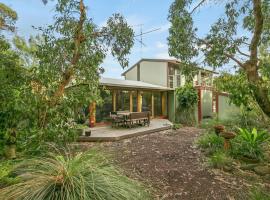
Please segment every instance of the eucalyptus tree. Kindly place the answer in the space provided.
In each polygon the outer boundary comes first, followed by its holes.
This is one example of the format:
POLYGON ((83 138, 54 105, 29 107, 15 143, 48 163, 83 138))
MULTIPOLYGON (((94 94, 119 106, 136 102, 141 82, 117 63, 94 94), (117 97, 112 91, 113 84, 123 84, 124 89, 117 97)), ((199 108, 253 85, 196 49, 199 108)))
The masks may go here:
POLYGON ((9 7, 2 3, 0 3, 0 30, 7 30, 14 31, 15 27, 14 24, 16 21, 18 17, 16 12, 9 7))
POLYGON ((265 79, 263 73, 268 72, 269 74, 270 69, 269 65, 265 64, 265 60, 260 58, 259 48, 270 39, 270 0, 244 0, 212 1, 218 4, 224 5, 224 16, 220 17, 211 27, 205 37, 198 37, 198 29, 194 24, 194 16, 199 8, 206 2, 212 2, 204 0, 197 1, 187 0, 175 0, 170 8, 168 18, 171 23, 168 40, 169 46, 169 54, 181 60, 184 64, 189 65, 199 64, 194 61, 198 55, 204 55, 204 63, 215 68, 221 67, 231 62, 235 62, 237 70, 243 72, 254 99, 266 115, 270 117, 269 79, 265 79), (264 69, 264 72, 261 70, 267 65, 264 69))
MULTIPOLYGON (((131 28, 120 14, 115 14, 109 18, 105 26, 99 28, 89 16, 83 0, 57 0, 55 10, 54 24, 48 26, 44 28, 37 28, 40 33, 39 37, 32 37, 28 42, 18 37, 14 37, 15 54, 19 55, 17 60, 23 75, 17 79, 22 81, 20 91, 20 111, 12 114, 17 116, 16 120, 22 124, 18 136, 18 140, 20 144, 25 144, 26 147, 38 148, 43 142, 66 142, 74 139, 74 123, 73 119, 76 108, 89 106, 90 102, 99 101, 99 77, 102 70, 100 66, 106 57, 110 53, 117 59, 122 67, 126 67, 128 63, 127 57, 133 44, 133 38, 134 34, 131 28)), ((9 66, 5 65, 7 70, 9 66)))

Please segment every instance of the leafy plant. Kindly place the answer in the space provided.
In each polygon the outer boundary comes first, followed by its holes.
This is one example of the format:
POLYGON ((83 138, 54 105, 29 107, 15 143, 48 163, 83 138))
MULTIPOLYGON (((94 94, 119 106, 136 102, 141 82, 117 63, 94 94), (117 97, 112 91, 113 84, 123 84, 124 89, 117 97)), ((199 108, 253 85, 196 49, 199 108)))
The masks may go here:
POLYGON ((231 166, 232 164, 232 158, 229 157, 225 152, 219 151, 214 153, 212 153, 214 154, 209 157, 208 162, 209 166, 216 168, 222 169, 223 168, 227 166, 231 166))
POLYGON ((181 128, 182 126, 183 128, 182 124, 176 123, 174 123, 172 127, 173 130, 176 130, 181 128))
POLYGON ((214 133, 210 132, 211 133, 206 133, 199 137, 196 142, 198 146, 199 147, 204 149, 210 154, 212 154, 216 152, 221 150, 223 148, 224 140, 223 138, 218 136, 214 133))
POLYGON ((14 168, 15 163, 16 165, 15 161, 2 161, 4 162, 0 162, 0 188, 5 187, 16 183, 20 180, 19 179, 13 176, 12 173, 11 173, 14 168))
POLYGON ((219 68, 231 62, 235 62, 234 69, 236 75, 243 74, 241 84, 233 85, 231 89, 235 90, 234 94, 239 103, 246 103, 250 97, 257 103, 264 114, 270 117, 269 77, 269 60, 264 55, 269 55, 267 48, 263 56, 258 51, 263 45, 267 44, 270 38, 269 34, 270 28, 269 24, 270 16, 270 5, 268 0, 260 1, 245 1, 241 0, 225 1, 215 1, 218 7, 222 5, 224 13, 216 19, 209 29, 207 33, 202 36, 198 32, 198 28, 194 22, 196 18, 197 10, 201 7, 205 5, 206 0, 201 0, 194 6, 195 1, 189 0, 174 0, 169 10, 168 19, 171 24, 169 31, 168 43, 170 55, 180 60, 182 66, 201 65, 201 60, 200 58, 203 54, 203 62, 207 65, 215 68, 219 68), (244 49, 242 48, 248 44, 250 48, 244 49), (255 61, 260 60, 260 62, 255 61))
POLYGON ((270 195, 269 191, 267 191, 261 188, 253 188, 249 193, 249 200, 268 200, 270 199, 270 195))
POLYGON ((252 131, 248 131, 247 129, 243 129, 239 128, 240 132, 240 134, 241 138, 247 142, 252 146, 260 145, 261 144, 265 142, 269 139, 269 133, 266 131, 260 131, 258 132, 256 128, 253 128, 252 131))
POLYGON ((197 103, 198 99, 198 95, 197 91, 193 86, 192 84, 186 84, 185 86, 177 88, 176 91, 177 98, 179 107, 182 109, 188 109, 193 108, 196 103, 197 103))
POLYGON ((150 198, 148 194, 139 183, 133 181, 120 173, 116 168, 112 167, 106 158, 100 153, 94 150, 74 155, 70 152, 66 150, 61 154, 59 149, 57 153, 51 153, 46 157, 30 159, 25 161, 17 166, 14 171, 22 181, 20 182, 2 189, 0 193, 0 199, 4 199, 8 200, 15 199, 30 199, 41 200, 45 199, 86 200, 96 199, 99 200, 114 200, 131 199, 129 200, 146 199, 150 198))
POLYGON ((197 91, 193 86, 192 84, 186 84, 185 86, 177 88, 176 91, 177 107, 177 111, 176 120, 180 122, 185 124, 192 125, 195 120, 195 106, 198 101, 198 95, 197 91))
POLYGON ((233 155, 237 156, 241 156, 253 159, 262 159, 263 157, 263 147, 262 145, 269 140, 269 133, 265 131, 259 131, 258 132, 256 128, 254 128, 250 131, 246 129, 241 129, 240 127, 239 131, 240 131, 236 138, 232 140, 233 146, 232 144, 232 149, 231 151, 233 155))
MULTIPOLYGON (((1 136, 9 129, 14 129, 18 130, 17 144, 22 150, 31 150, 32 153, 39 152, 41 146, 49 142, 57 143, 63 145, 75 140, 77 135, 75 129, 76 112, 81 108, 88 107, 90 103, 100 99, 99 92, 99 75, 103 71, 100 65, 103 61, 109 52, 118 60, 122 67, 128 66, 128 62, 127 57, 133 44, 133 39, 134 33, 131 27, 127 23, 123 16, 116 14, 110 17, 104 26, 98 27, 87 14, 87 9, 83 0, 58 0, 55 5, 55 15, 53 24, 43 28, 38 28, 41 34, 40 37, 31 37, 28 42, 16 36, 13 41, 13 46, 0 32, 0 119, 0 128, 1 136)), ((8 24, 13 25, 17 17, 4 5, 0 3, 0 31, 5 28, 8 24), (10 18, 7 13, 12 14, 12 24, 3 22, 10 22, 5 18, 10 18)))
POLYGON ((210 131, 211 130, 213 130, 213 127, 219 124, 221 124, 223 123, 219 121, 215 118, 213 119, 203 119, 200 125, 200 128, 206 129, 210 131))

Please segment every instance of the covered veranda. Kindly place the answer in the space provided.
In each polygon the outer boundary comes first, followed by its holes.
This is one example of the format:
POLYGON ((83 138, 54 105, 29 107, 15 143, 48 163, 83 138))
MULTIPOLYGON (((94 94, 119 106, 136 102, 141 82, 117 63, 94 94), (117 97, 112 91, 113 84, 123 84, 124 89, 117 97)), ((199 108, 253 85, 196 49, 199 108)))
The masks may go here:
POLYGON ((90 127, 93 127, 97 125, 103 124, 108 122, 110 112, 124 111, 129 112, 139 112, 150 111, 152 120, 154 118, 167 118, 168 114, 168 102, 167 100, 168 96, 167 92, 173 89, 164 87, 147 83, 140 81, 125 80, 109 78, 100 78, 100 85, 103 91, 101 95, 103 100, 103 104, 98 105, 94 102, 90 105, 89 109, 90 113, 90 127))

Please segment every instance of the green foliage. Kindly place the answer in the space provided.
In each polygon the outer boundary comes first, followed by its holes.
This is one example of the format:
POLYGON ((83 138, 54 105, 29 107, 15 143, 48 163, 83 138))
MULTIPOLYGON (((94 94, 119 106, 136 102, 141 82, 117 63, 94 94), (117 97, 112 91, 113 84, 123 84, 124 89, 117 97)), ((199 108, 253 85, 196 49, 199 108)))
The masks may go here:
POLYGON ((204 129, 211 130, 213 131, 213 127, 216 125, 220 124, 224 124, 216 119, 203 119, 200 125, 200 127, 204 129))
POLYGON ((183 127, 182 124, 176 123, 174 123, 172 127, 173 130, 177 130, 183 127))
POLYGON ((0 161, 0 188, 5 187, 16 183, 20 180, 12 175, 13 168, 14 170, 14 165, 17 164, 13 161, 0 161))
POLYGON ((18 17, 16 12, 9 7, 2 3, 0 3, 0 32, 1 30, 5 30, 14 31, 15 29, 14 24, 18 17))
POLYGON ((240 157, 244 157, 252 159, 262 159, 263 157, 263 144, 267 142, 269 140, 270 136, 268 132, 264 131, 259 131, 258 132, 256 128, 254 128, 250 131, 246 129, 239 129, 240 131, 236 138, 235 137, 232 141, 232 148, 231 152, 233 156, 240 157))
POLYGON ((180 123, 192 125, 195 121, 195 106, 198 101, 198 95, 197 91, 193 86, 192 84, 186 84, 185 86, 177 88, 176 91, 177 107, 177 111, 176 120, 180 122, 180 123))
POLYGON ((222 169, 223 168, 227 166, 230 167, 232 164, 232 158, 229 157, 226 153, 221 151, 216 151, 218 152, 214 152, 213 155, 212 155, 208 158, 208 162, 209 166, 216 168, 222 169))
MULTIPOLYGON (((102 71, 100 66, 109 51, 118 59, 119 63, 125 68, 128 64, 126 57, 132 47, 134 32, 121 15, 115 14, 109 18, 108 23, 103 27, 97 27, 86 13, 86 9, 82 1, 70 0, 59 0, 56 4, 56 8, 55 23, 45 28, 39 28, 41 35, 36 37, 32 37, 27 41, 19 37, 13 39, 14 48, 3 36, 0 36, 0 117, 0 146, 3 145, 3 139, 9 129, 15 130, 17 135, 17 142, 19 149, 30 151, 39 151, 46 142, 53 142, 62 145, 75 140, 77 135, 75 130, 76 126, 76 116, 79 109, 88 107, 91 102, 95 101, 99 101, 99 76, 102 71)), ((3 6, 0 3, 0 14, 3 6)))
POLYGON ((268 132, 266 131, 257 131, 257 129, 255 128, 252 129, 252 131, 248 131, 247 129, 243 129, 239 128, 240 132, 240 134, 241 138, 247 142, 252 146, 257 146, 255 145, 261 144, 267 141, 268 140, 270 136, 268 132))
POLYGON ((244 105, 247 109, 251 109, 251 107, 250 102, 253 101, 252 96, 252 92, 250 87, 248 83, 246 75, 242 72, 240 70, 239 74, 234 75, 226 73, 221 74, 221 75, 214 80, 214 84, 218 91, 225 91, 229 93, 229 97, 232 103, 238 106, 240 106, 244 105))
POLYGON ((202 58, 205 65, 215 68, 219 68, 233 61, 236 65, 228 70, 236 72, 234 76, 226 74, 221 78, 222 84, 223 91, 230 92, 232 101, 238 105, 249 105, 249 100, 255 101, 266 115, 270 117, 269 77, 269 59, 267 59, 269 54, 269 46, 262 48, 261 55, 258 52, 259 49, 269 43, 270 35, 270 7, 269 0, 257 1, 245 1, 241 0, 227 1, 212 1, 224 7, 224 12, 211 26, 208 32, 201 37, 197 32, 194 21, 196 12, 207 1, 201 1, 197 5, 197 2, 192 0, 174 0, 169 11, 168 18, 171 23, 168 40, 169 48, 169 54, 177 59, 181 60, 181 65, 186 66, 198 65, 202 58), (242 28, 245 30, 239 32, 242 28))
POLYGON ((207 151, 207 153, 212 154, 219 151, 223 149, 224 140, 223 138, 218 136, 214 133, 213 132, 209 132, 202 135, 197 139, 196 143, 198 146, 199 147, 207 151))
POLYGON ((198 55, 198 51, 196 47, 196 31, 197 29, 193 27, 193 22, 192 17, 189 12, 184 8, 188 7, 191 4, 192 0, 177 0, 172 3, 172 4, 169 11, 168 19, 172 25, 169 30, 169 36, 168 40, 169 48, 169 54, 177 58, 185 63, 186 63, 190 64, 193 57, 197 56, 198 55))
POLYGON ((254 188, 249 192, 248 199, 251 200, 268 200, 270 199, 270 195, 269 191, 265 190, 267 189, 258 188, 254 188))
POLYGON ((59 199, 72 200, 83 199, 81 200, 91 199, 104 200, 102 199, 113 200, 117 200, 128 199, 133 200, 150 198, 148 194, 139 183, 133 181, 121 174, 118 170, 111 166, 107 159, 100 153, 92 149, 91 151, 74 155, 70 152, 64 151, 64 153, 51 154, 46 157, 27 160, 17 166, 15 170, 16 173, 21 180, 20 182, 2 189, 0 194, 0 198, 8 199, 34 199, 38 200, 49 199, 59 199))
POLYGON ((180 109, 189 109, 194 107, 198 101, 198 93, 196 89, 194 88, 192 84, 187 84, 184 86, 176 89, 176 96, 178 103, 180 109))

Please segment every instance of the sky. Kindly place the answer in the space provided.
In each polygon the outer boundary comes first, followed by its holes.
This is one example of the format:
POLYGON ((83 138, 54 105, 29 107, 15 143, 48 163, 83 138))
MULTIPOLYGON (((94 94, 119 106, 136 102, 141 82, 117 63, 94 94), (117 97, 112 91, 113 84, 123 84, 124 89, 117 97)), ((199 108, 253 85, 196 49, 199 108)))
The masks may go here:
MULTIPOLYGON (((142 32, 147 32, 154 29, 160 29, 149 34, 145 34, 142 40, 145 45, 144 47, 135 39, 135 44, 131 51, 131 53, 128 57, 130 66, 137 62, 140 58, 169 58, 167 42, 169 23, 167 19, 169 8, 173 1, 174 0, 85 0, 85 4, 88 8, 88 15, 98 26, 102 26, 113 13, 121 13, 133 28, 135 32, 135 35, 139 34, 142 28, 142 32)), ((25 38, 28 39, 30 35, 36 35, 37 33, 33 27, 44 27, 53 23, 54 9, 55 2, 50 2, 46 5, 43 4, 41 0, 0 0, 0 1, 9 6, 17 12, 18 16, 18 20, 16 24, 17 28, 16 34, 25 38)), ((201 36, 205 35, 209 29, 211 24, 215 22, 217 18, 224 15, 223 7, 209 4, 207 4, 197 11, 194 16, 195 24, 198 28, 198 34, 201 36)), ((104 77, 121 78, 121 73, 125 71, 116 60, 110 55, 108 55, 101 66, 105 69, 104 77)), ((198 2, 195 0, 194 5, 198 2)))

